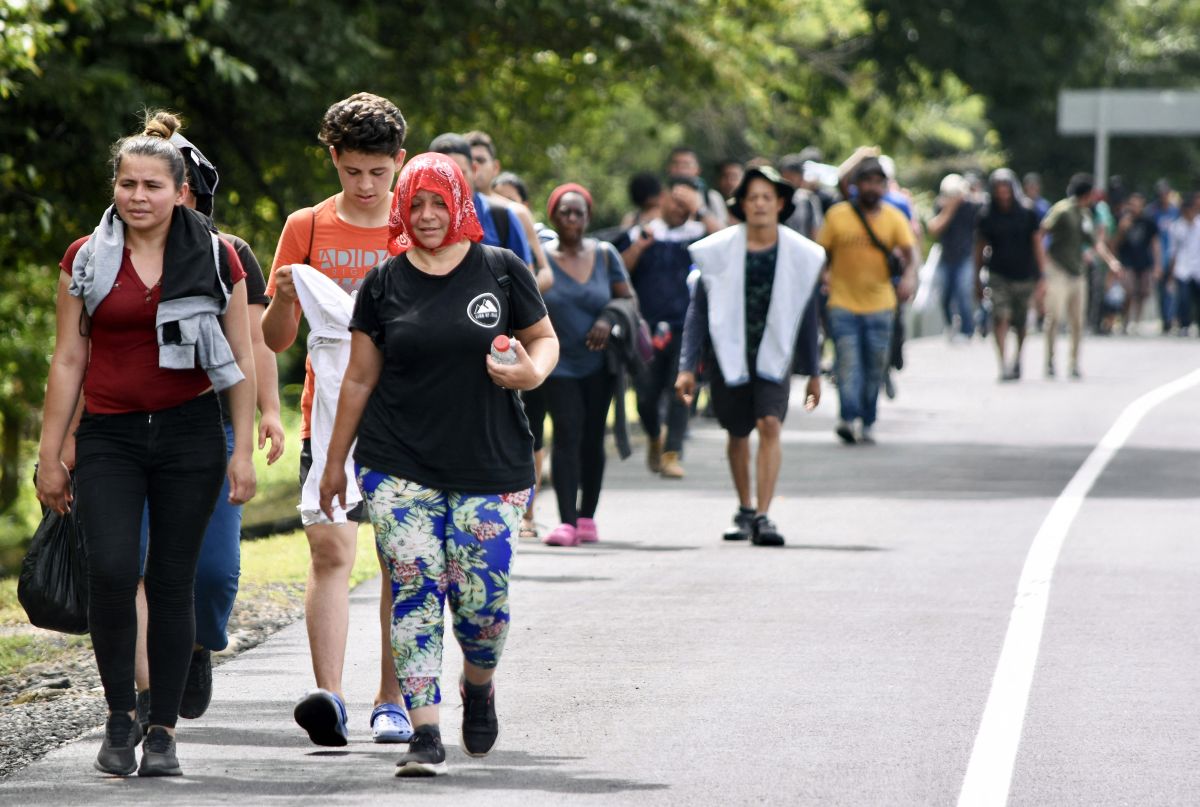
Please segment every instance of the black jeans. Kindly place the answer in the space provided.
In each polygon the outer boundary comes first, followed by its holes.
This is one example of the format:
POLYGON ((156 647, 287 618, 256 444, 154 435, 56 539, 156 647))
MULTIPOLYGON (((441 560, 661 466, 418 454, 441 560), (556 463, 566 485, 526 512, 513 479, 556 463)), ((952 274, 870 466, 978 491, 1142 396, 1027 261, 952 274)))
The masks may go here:
POLYGON ((139 574, 139 546, 143 507, 148 505, 151 540, 146 562, 145 585, 149 609, 147 640, 152 697, 150 723, 171 727, 175 725, 194 642, 193 588, 199 551, 227 467, 225 437, 217 396, 209 393, 172 409, 111 415, 85 413, 77 430, 76 451, 77 510, 85 533, 89 559, 89 617, 94 650, 108 705, 114 711, 132 711, 135 706, 134 667, 137 626, 135 600, 139 574))
POLYGON ((662 350, 656 350, 650 363, 637 382, 637 410, 645 432, 652 439, 658 439, 662 430, 662 412, 665 395, 666 423, 667 432, 664 447, 666 451, 681 452, 688 423, 688 407, 674 394, 674 383, 677 377, 681 345, 681 333, 675 333, 662 350))
POLYGON ((549 378, 542 385, 553 427, 552 465, 553 485, 562 522, 575 526, 579 517, 592 518, 597 508, 605 464, 604 444, 607 415, 612 401, 614 384, 613 377, 605 368, 592 375, 578 379, 549 378))

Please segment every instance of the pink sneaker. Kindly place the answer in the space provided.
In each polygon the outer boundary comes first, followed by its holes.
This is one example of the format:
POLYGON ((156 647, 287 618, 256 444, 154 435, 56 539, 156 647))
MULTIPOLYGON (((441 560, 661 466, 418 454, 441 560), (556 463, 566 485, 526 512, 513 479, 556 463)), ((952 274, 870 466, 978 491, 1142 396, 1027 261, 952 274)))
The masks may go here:
POLYGON ((579 542, 579 538, 575 527, 565 523, 557 526, 543 538, 543 543, 553 546, 576 546, 579 542))
POLYGON ((580 517, 577 521, 576 533, 579 543, 594 543, 599 541, 599 538, 596 524, 593 519, 580 517))

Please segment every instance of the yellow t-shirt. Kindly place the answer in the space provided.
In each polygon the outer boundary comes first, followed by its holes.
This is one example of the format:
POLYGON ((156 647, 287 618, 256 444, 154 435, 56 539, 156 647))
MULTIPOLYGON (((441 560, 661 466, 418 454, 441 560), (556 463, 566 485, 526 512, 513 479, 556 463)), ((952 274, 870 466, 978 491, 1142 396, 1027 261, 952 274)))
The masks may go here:
MULTIPOLYGON (((875 246, 859 218, 848 202, 841 202, 830 208, 816 240, 828 252, 830 269, 830 289, 829 306, 846 309, 856 314, 866 314, 895 309, 897 301, 883 252, 875 246)), ((882 201, 877 211, 865 213, 876 236, 888 249, 913 245, 913 236, 908 222, 902 212, 882 201)))

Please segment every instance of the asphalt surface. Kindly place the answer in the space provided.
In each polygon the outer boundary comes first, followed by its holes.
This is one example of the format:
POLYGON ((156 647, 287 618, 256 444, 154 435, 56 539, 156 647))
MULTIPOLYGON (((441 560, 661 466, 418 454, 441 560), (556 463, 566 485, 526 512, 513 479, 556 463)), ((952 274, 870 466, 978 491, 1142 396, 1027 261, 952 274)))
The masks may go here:
MULTIPOLYGON (((928 339, 910 345, 897 401, 883 404, 875 447, 842 447, 834 440, 835 390, 811 416, 794 408, 785 430, 785 465, 774 515, 789 542, 783 550, 724 543, 719 539, 736 505, 724 465, 722 436, 711 421, 697 420, 684 457, 688 478, 676 483, 649 476, 639 454, 622 464, 611 457, 598 520, 603 541, 594 547, 559 549, 523 542, 513 575, 514 625, 497 682, 502 734, 497 749, 484 760, 469 759, 458 748, 457 650, 448 639, 443 728, 453 772, 440 780, 398 780, 391 775, 400 748, 371 744, 367 722, 376 675, 376 582, 354 591, 347 676, 353 742, 345 749, 317 749, 291 720, 291 707, 312 680, 303 623, 218 669, 214 702, 204 719, 181 722, 179 754, 187 776, 170 780, 112 779, 91 769, 99 734, 61 749, 0 786, 2 804, 290 804, 313 800, 329 804, 622 804, 953 805, 959 798, 1028 550, 1055 499, 1124 409, 1140 395, 1200 367, 1200 342, 1175 338, 1090 339, 1081 382, 1042 380, 1038 340, 1026 349, 1026 381, 999 385, 990 346, 928 339)), ((1192 388, 1151 411, 1103 472, 1072 525, 1059 556, 1007 803, 1015 805, 1192 805, 1200 803, 1200 697, 1195 670, 1200 653, 1200 544, 1200 388, 1192 388)), ((552 526, 552 495, 538 504, 539 521, 552 526)))

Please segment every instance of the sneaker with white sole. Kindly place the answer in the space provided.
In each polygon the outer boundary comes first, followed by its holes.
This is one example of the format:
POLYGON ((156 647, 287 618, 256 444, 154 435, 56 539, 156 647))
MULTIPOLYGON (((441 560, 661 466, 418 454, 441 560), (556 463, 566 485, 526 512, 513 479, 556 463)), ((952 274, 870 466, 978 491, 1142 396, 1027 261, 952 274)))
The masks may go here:
POLYGON ((416 728, 413 733, 408 752, 404 754, 396 764, 395 777, 424 777, 444 775, 448 772, 445 751, 441 741, 439 727, 431 725, 424 725, 416 728))
POLYGON ((755 513, 755 508, 740 506, 733 518, 733 526, 722 534, 725 541, 740 541, 750 539, 753 533, 753 528, 755 513))
POLYGON ((383 703, 374 707, 369 719, 374 743, 405 743, 411 740, 413 733, 412 725, 407 714, 401 706, 391 703, 383 703))

